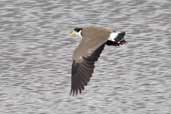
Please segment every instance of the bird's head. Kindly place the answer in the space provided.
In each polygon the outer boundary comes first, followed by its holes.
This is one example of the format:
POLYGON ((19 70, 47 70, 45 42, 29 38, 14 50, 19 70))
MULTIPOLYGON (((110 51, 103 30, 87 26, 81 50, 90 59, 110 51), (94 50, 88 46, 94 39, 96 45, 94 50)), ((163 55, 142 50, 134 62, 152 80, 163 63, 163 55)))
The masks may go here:
POLYGON ((71 36, 73 37, 80 36, 78 37, 82 38, 82 33, 81 35, 82 29, 83 28, 76 27, 76 29, 75 27, 71 33, 71 36))

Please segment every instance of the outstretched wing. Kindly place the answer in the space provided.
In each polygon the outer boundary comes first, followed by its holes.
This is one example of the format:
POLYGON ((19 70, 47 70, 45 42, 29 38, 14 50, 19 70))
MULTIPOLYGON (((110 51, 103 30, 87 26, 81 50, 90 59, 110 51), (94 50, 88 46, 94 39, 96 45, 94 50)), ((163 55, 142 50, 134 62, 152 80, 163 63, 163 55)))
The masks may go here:
POLYGON ((104 49, 105 43, 104 43, 96 49, 88 56, 82 56, 82 60, 81 61, 73 60, 72 66, 72 70, 71 85, 71 90, 70 94, 73 95, 77 95, 77 94, 82 92, 82 91, 89 81, 91 77, 94 70, 95 65, 94 65, 95 63, 98 59, 103 49, 104 49))

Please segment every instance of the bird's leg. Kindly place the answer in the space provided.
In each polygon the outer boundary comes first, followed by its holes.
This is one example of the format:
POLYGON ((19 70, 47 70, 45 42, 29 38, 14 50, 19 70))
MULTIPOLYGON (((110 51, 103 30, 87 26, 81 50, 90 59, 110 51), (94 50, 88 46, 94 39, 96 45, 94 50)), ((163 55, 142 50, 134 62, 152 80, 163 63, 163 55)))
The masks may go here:
POLYGON ((119 46, 121 44, 115 41, 114 40, 112 45, 115 46, 119 46))
POLYGON ((122 40, 118 42, 114 41, 112 41, 108 40, 106 43, 106 45, 111 46, 119 46, 127 43, 127 41, 126 40, 122 40))
POLYGON ((109 39, 106 43, 106 45, 111 46, 118 46, 121 45, 117 42, 115 41, 111 41, 109 39))
POLYGON ((111 46, 113 45, 113 41, 108 40, 106 43, 106 45, 111 46))

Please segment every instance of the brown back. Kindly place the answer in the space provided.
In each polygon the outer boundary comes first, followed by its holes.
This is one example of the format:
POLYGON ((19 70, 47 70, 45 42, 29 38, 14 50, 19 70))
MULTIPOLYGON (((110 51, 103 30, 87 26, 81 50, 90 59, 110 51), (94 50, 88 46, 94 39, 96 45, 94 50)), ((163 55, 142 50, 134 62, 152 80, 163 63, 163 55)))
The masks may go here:
POLYGON ((81 61, 81 57, 86 57, 91 55, 94 51, 108 40, 109 36, 112 31, 112 30, 100 27, 85 27, 84 29, 83 27, 82 33, 82 37, 83 37, 79 45, 74 52, 73 59, 74 60, 79 61, 77 62, 81 61))

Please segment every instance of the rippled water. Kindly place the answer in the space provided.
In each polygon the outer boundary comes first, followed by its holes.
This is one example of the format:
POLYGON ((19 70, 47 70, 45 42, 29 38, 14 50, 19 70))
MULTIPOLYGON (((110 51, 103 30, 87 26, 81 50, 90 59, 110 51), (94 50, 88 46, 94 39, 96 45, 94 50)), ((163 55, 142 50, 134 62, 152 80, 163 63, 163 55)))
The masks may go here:
POLYGON ((171 27, 171 0, 81 0, 11 0, 0 0, 0 114, 89 114, 171 114, 171 27), (126 38, 129 44, 118 48, 106 46, 99 60, 96 64, 95 72, 89 84, 83 94, 76 97, 69 96, 70 86, 70 69, 72 61, 71 57, 73 51, 79 42, 79 39, 71 39, 68 33, 76 26, 83 26, 86 25, 97 25, 111 27, 116 30, 127 32, 126 38))

